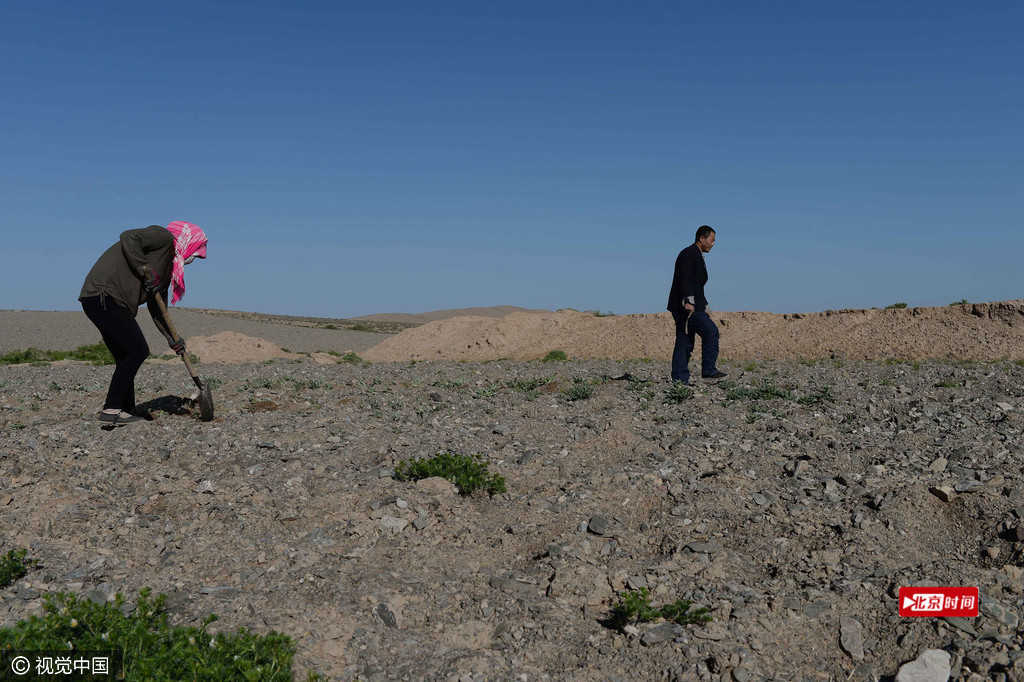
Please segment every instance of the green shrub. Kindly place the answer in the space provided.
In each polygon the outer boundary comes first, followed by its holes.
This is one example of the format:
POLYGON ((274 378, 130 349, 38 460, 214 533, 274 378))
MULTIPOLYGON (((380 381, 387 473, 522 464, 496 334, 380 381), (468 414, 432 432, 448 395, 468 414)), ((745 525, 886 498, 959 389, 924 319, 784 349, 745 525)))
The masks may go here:
POLYGON ((590 398, 593 393, 593 386, 583 378, 574 378, 572 384, 562 392, 567 400, 574 401, 584 400, 590 398))
POLYGON ((348 352, 341 356, 338 361, 339 363, 358 364, 362 363, 363 359, 354 352, 348 352))
POLYGON ((447 379, 439 379, 432 383, 436 387, 446 390, 457 390, 463 387, 467 383, 466 379, 449 380, 447 379))
POLYGON ((650 382, 644 378, 630 375, 628 378, 627 390, 634 391, 642 391, 648 387, 650 382))
POLYGON ((680 625, 699 624, 710 622, 712 618, 707 607, 702 607, 691 612, 690 609, 692 605, 692 601, 679 599, 672 603, 661 607, 660 612, 661 616, 667 620, 680 625))
POLYGON ((90 345, 83 345, 71 351, 44 351, 34 348, 10 352, 0 357, 0 365, 32 363, 47 363, 67 359, 71 359, 90 362, 95 365, 111 365, 116 363, 105 343, 90 345))
POLYGON ((886 306, 886 309, 904 309, 908 307, 906 302, 898 302, 893 304, 886 306))
POLYGON ((353 331, 370 332, 374 332, 375 329, 365 324, 354 324, 350 329, 353 331))
POLYGON ((499 388, 495 385, 490 385, 484 386, 478 388, 476 392, 476 396, 480 398, 491 397, 497 395, 499 388))
POLYGON ((37 349, 31 347, 25 350, 12 351, 0 357, 0 364, 4 365, 19 364, 42 361, 42 352, 37 349))
POLYGON ((692 601, 679 599, 660 608, 652 607, 650 600, 650 592, 646 587, 639 590, 630 590, 620 594, 618 603, 613 608, 609 621, 615 627, 620 629, 632 622, 650 622, 660 618, 682 625, 695 624, 702 624, 712 620, 707 607, 691 611, 692 601))
POLYGON ((542 362, 561 361, 567 360, 567 356, 564 350, 551 350, 542 360, 542 362))
POLYGON ((555 379, 555 375, 531 379, 513 380, 506 380, 505 384, 508 388, 525 392, 533 391, 549 383, 555 379))
POLYGON ((414 481, 437 476, 447 479, 458 488, 460 494, 467 496, 480 488, 492 496, 506 492, 505 478, 488 472, 488 463, 479 455, 466 456, 447 453, 440 453, 429 459, 423 460, 416 458, 400 462, 396 467, 395 478, 400 481, 414 481))
POLYGON ((764 379, 759 387, 753 388, 746 388, 746 387, 730 389, 726 394, 726 400, 737 400, 745 398, 753 400, 761 400, 782 399, 793 400, 793 395, 789 391, 772 385, 768 379, 764 379))
POLYGON ((817 392, 800 397, 797 402, 803 405, 811 405, 820 404, 824 402, 834 402, 835 398, 832 392, 831 386, 825 386, 817 392))
POLYGON ((595 317, 613 317, 617 314, 612 311, 606 312, 608 313, 603 313, 599 310, 598 310, 594 312, 595 317))
POLYGON ((322 328, 329 330, 335 330, 339 329, 336 325, 328 323, 322 328))
POLYGON ((960 384, 956 382, 947 380, 937 382, 932 385, 938 388, 954 388, 959 386, 960 384))
POLYGON ((679 404, 693 396, 693 389, 688 386, 683 382, 679 381, 672 384, 665 397, 663 402, 666 404, 679 404))
POLYGON ((949 304, 949 306, 953 306, 962 305, 968 304, 970 302, 965 298, 958 301, 955 301, 949 304))
POLYGON ((31 559, 26 559, 27 549, 21 549, 19 550, 10 550, 0 560, 0 588, 5 588, 25 575, 29 567, 38 562, 31 559))
POLYGON ((218 618, 212 614, 206 617, 200 627, 170 626, 164 609, 165 595, 150 601, 148 588, 139 592, 138 607, 127 617, 123 612, 125 600, 119 593, 114 604, 97 604, 69 593, 56 593, 45 598, 44 613, 0 630, 0 649, 39 651, 71 650, 115 653, 120 656, 125 680, 262 680, 286 682, 292 679, 292 664, 295 648, 289 637, 275 632, 259 636, 242 627, 232 633, 208 634, 205 628, 218 618))
POLYGON ((105 344, 100 343, 92 345, 83 345, 68 353, 68 358, 79 360, 92 362, 93 365, 110 365, 115 364, 115 359, 105 344))

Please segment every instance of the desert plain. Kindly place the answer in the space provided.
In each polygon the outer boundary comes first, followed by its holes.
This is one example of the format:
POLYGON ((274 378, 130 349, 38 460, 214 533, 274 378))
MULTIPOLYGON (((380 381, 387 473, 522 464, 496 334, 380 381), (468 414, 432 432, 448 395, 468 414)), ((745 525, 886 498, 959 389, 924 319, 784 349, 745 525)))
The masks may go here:
MULTIPOLYGON (((182 309, 171 313, 216 396, 216 420, 202 423, 187 402, 193 386, 178 359, 155 359, 142 367, 135 388, 152 421, 108 430, 95 421, 112 368, 73 362, 0 366, 0 551, 23 547, 40 563, 0 595, 0 621, 6 626, 41 610, 46 593, 69 590, 103 602, 148 587, 168 595, 173 622, 195 625, 211 612, 221 616, 214 628, 284 632, 296 641, 296 678, 312 670, 336 680, 1024 680, 1024 300, 934 308, 832 311, 786 316, 755 312, 713 314, 722 331, 724 382, 695 381, 690 394, 668 381, 673 325, 667 314, 603 317, 572 311, 481 310, 384 327, 327 320, 182 309), (399 463, 441 452, 478 456, 506 483, 505 493, 463 496, 445 479, 396 480, 399 463), (982 601, 976 618, 901 618, 897 611, 900 586, 976 586, 982 601), (683 626, 661 620, 614 625, 609 619, 622 594, 643 589, 656 607, 682 599, 710 610, 711 622, 683 626), (543 362, 551 350, 564 350, 568 360, 543 362)), ((0 311, 0 354, 23 348, 67 349, 99 340, 81 314, 0 311)), ((154 352, 164 344, 140 310, 154 352)))

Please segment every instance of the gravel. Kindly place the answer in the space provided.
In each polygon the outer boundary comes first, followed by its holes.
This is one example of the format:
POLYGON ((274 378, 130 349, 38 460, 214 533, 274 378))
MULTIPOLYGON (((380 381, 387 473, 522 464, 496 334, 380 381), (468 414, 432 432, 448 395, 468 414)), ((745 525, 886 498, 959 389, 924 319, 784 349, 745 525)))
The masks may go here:
POLYGON ((0 552, 25 546, 40 563, 0 595, 0 623, 6 626, 40 610, 45 594, 70 590, 101 601, 149 587, 168 595, 172 622, 195 624, 211 611, 220 615, 214 629, 278 630, 295 638, 297 678, 314 669, 337 680, 623 679, 710 680, 941 678, 1022 679, 1024 588, 1020 527, 1024 513, 1024 367, 1011 363, 768 362, 725 365, 736 388, 774 384, 793 398, 727 400, 730 383, 697 383, 692 399, 666 405, 668 363, 635 361, 525 362, 322 365, 307 362, 199 366, 204 378, 216 380, 217 420, 201 423, 183 398, 192 391, 182 367, 147 363, 140 372, 137 392, 152 410, 154 421, 106 431, 94 419, 112 369, 78 364, 0 367, 0 552), (400 482, 393 475, 398 462, 443 451, 481 457, 507 482, 505 495, 463 497, 446 481, 400 482), (921 584, 978 586, 983 603, 979 617, 957 621, 898 617, 898 588, 921 584), (677 627, 660 620, 617 629, 607 620, 622 591, 642 585, 656 608, 683 599, 710 610, 711 623, 677 627), (579 378, 594 386, 591 398, 571 402, 562 393, 579 378), (551 379, 531 392, 508 388, 508 382, 551 379), (951 496, 932 493, 974 481, 951 496))

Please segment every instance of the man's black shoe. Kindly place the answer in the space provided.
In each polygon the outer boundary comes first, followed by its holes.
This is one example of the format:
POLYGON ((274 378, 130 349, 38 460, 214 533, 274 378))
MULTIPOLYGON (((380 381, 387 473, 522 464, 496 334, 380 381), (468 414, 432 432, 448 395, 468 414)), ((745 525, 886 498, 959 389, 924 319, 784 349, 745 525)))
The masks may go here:
POLYGON ((703 375, 702 378, 707 379, 720 379, 726 377, 728 374, 720 371, 716 371, 715 373, 708 375, 703 375))

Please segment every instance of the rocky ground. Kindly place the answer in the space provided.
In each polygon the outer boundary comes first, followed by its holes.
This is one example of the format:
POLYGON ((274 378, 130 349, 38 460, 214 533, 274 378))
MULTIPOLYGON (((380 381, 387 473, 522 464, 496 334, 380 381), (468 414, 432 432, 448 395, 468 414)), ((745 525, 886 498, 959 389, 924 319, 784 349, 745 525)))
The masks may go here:
POLYGON ((193 624, 212 611, 222 616, 217 627, 283 631, 297 641, 297 676, 312 668, 334 679, 872 680, 890 678, 928 649, 948 651, 951 679, 1024 679, 1024 557, 1024 368, 1016 363, 771 362, 725 365, 728 382, 697 384, 692 398, 670 405, 666 362, 570 362, 419 363, 321 366, 310 362, 200 366, 215 386, 217 420, 204 424, 178 403, 191 389, 182 366, 147 364, 140 372, 139 395, 151 408, 154 421, 106 431, 93 421, 112 369, 82 365, 0 367, 0 551, 26 546, 40 564, 0 595, 0 620, 5 626, 40 610, 43 594, 70 590, 104 600, 148 586, 169 595, 174 621, 193 624), (403 483, 392 478, 396 463, 441 452, 481 455, 508 483, 505 495, 461 497, 442 479, 403 483), (983 613, 972 621, 898 617, 897 588, 921 584, 978 586, 983 613), (656 622, 614 628, 606 621, 620 591, 647 586, 655 606, 684 598, 711 609, 712 623, 682 627, 656 622), (575 378, 593 388, 591 397, 570 400, 575 378))

